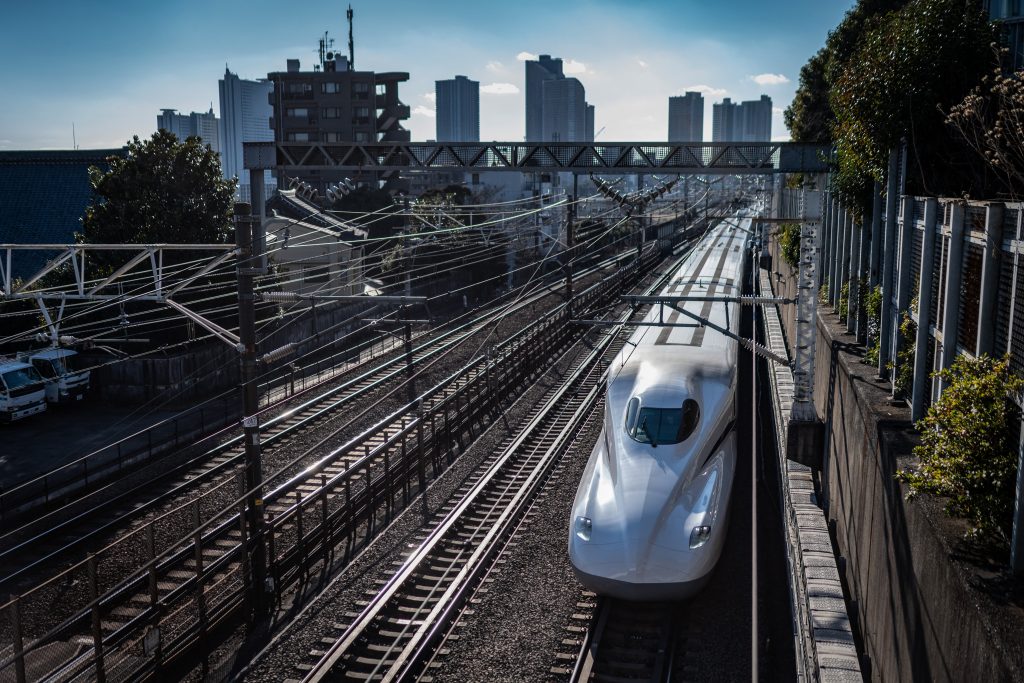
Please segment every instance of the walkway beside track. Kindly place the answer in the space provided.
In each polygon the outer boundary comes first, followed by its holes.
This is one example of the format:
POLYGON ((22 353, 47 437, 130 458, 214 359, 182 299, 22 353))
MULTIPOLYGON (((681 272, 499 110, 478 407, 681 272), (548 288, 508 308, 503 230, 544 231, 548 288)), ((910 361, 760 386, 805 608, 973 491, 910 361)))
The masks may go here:
MULTIPOLYGON (((781 469, 786 475, 781 478, 787 541, 787 553, 791 571, 790 593, 793 598, 794 633, 800 679, 804 681, 842 681, 859 682, 863 680, 855 643, 825 515, 817 503, 811 469, 786 458, 787 430, 793 405, 794 383, 791 369, 768 361, 773 398, 773 410, 781 469)), ((763 307, 766 345, 776 354, 787 356, 785 338, 777 307, 768 304, 763 307)), ((760 269, 760 290, 766 295, 772 292, 770 271, 760 269)))

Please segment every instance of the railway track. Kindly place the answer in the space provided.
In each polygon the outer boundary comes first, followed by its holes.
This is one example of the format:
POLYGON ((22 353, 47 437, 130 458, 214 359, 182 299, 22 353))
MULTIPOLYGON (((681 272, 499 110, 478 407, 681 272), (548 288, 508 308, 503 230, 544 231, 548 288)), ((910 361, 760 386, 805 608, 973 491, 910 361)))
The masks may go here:
MULTIPOLYGON (((579 605, 584 609, 593 609, 593 615, 583 634, 572 671, 557 669, 552 673, 569 674, 567 679, 573 683, 618 683, 622 681, 668 682, 673 679, 678 652, 678 644, 683 616, 680 604, 671 602, 637 603, 598 597, 588 591, 579 605)), ((570 638, 565 644, 571 646, 575 640, 570 638)))
MULTIPOLYGON (((422 487, 428 472, 436 473, 462 449, 475 426, 493 418, 505 399, 570 342, 568 313, 564 308, 531 326, 504 343, 496 356, 470 364, 366 432, 338 447, 299 474, 263 493, 266 525, 254 527, 243 509, 243 500, 205 521, 198 503, 176 511, 193 516, 194 532, 162 553, 157 553, 150 538, 140 537, 139 570, 122 579, 98 576, 96 558, 86 560, 26 597, 9 602, 4 608, 20 615, 39 608, 38 591, 45 589, 48 601, 65 596, 77 610, 44 634, 26 634, 16 619, 10 656, 0 660, 0 675, 48 647, 74 654, 57 658, 61 666, 45 670, 59 680, 123 670, 135 675, 153 675, 204 639, 210 631, 254 607, 250 602, 261 594, 252 588, 254 547, 267 556, 268 591, 275 597, 304 579, 314 567, 346 562, 355 549, 373 537, 377 524, 386 521, 422 487)), ((607 281, 580 294, 575 304, 599 302, 616 293, 626 277, 620 273, 618 281, 607 281)))
MULTIPOLYGON (((172 501, 185 497, 203 483, 215 480, 204 494, 227 483, 244 460, 244 445, 240 434, 191 458, 153 480, 145 481, 125 491, 114 493, 107 487, 91 497, 97 503, 75 513, 69 513, 70 506, 83 507, 76 501, 0 535, 0 592, 11 589, 21 577, 36 573, 52 561, 68 562, 71 553, 114 531, 126 528, 172 501), (154 496, 153 488, 162 489, 154 496)), ((508 308, 500 308, 472 321, 441 332, 413 348, 411 364, 403 353, 355 375, 272 417, 261 425, 261 445, 272 464, 274 450, 287 448, 290 438, 344 415, 344 423, 333 433, 338 433, 355 423, 368 412, 368 408, 352 414, 347 409, 361 400, 390 387, 386 396, 375 396, 379 401, 399 394, 421 376, 446 358, 450 352, 502 318, 530 306, 551 293, 549 286, 508 308), (409 377, 410 366, 415 369, 415 376, 409 377)), ((611 259, 597 265, 587 273, 595 272, 615 260, 611 259)))
POLYGON ((379 592, 360 613, 345 614, 351 621, 332 645, 309 667, 302 679, 304 683, 326 680, 413 680, 433 653, 435 644, 442 638, 521 522, 559 457, 572 445, 574 436, 592 419, 600 415, 600 381, 605 368, 603 359, 623 344, 614 334, 605 334, 601 342, 572 369, 568 381, 552 393, 518 437, 511 441, 440 521, 379 592))
MULTIPOLYGON (((477 470, 478 474, 445 509, 391 577, 380 579, 381 589, 362 602, 363 610, 345 614, 334 635, 322 639, 329 647, 312 651, 293 673, 305 683, 327 680, 413 681, 425 673, 452 625, 468 614, 465 608, 521 524, 552 471, 590 421, 600 419, 605 362, 625 344, 614 328, 605 332, 593 349, 571 367, 569 377, 558 389, 551 391, 523 430, 477 470)), ((630 316, 627 312, 618 321, 625 323, 630 316)))

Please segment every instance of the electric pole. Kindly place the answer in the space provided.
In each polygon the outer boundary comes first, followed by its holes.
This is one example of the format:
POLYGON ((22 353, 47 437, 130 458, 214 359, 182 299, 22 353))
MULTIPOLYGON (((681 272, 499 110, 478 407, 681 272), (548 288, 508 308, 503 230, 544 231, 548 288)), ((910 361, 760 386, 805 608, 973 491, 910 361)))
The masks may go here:
POLYGON ((262 614, 265 606, 266 558, 263 536, 264 528, 262 489, 262 468, 258 419, 257 372, 257 355, 256 351, 254 275, 264 270, 258 267, 253 248, 255 228, 250 205, 245 203, 235 203, 234 214, 236 245, 239 250, 237 274, 239 309, 239 335, 243 424, 245 451, 245 477, 247 492, 246 508, 251 559, 253 607, 257 615, 262 614))

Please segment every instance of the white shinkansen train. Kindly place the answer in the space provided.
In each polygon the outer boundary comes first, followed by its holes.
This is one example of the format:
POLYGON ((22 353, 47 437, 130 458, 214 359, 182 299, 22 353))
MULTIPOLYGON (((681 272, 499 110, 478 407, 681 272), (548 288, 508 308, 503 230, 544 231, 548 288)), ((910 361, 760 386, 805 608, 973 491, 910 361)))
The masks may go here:
MULTIPOLYGON (((646 323, 695 324, 690 326, 639 326, 609 368, 604 429, 585 469, 572 509, 569 533, 569 556, 578 580, 594 592, 633 601, 688 598, 704 585, 720 556, 726 535, 730 497, 737 461, 735 428, 738 348, 736 340, 666 306, 655 304, 645 318, 646 323)), ((735 296, 741 294, 749 260, 750 218, 742 211, 733 219, 722 221, 700 240, 662 291, 661 296, 735 296)), ((741 314, 737 303, 687 301, 679 306, 737 334, 741 314)))

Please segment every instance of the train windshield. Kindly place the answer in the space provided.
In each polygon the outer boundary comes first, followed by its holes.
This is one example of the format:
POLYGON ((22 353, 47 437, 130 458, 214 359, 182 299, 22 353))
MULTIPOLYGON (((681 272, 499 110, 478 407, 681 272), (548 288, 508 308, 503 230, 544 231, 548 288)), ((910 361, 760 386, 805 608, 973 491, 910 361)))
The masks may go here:
POLYGON ((626 426, 628 435, 638 442, 656 445, 682 443, 694 432, 699 421, 700 410, 696 400, 686 399, 680 408, 667 408, 641 407, 639 399, 635 397, 627 405, 626 426))

